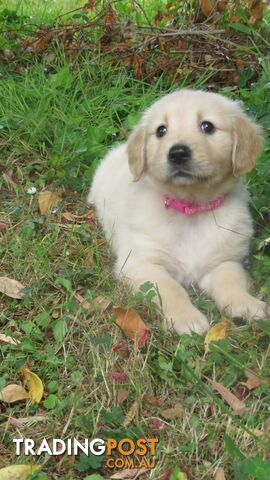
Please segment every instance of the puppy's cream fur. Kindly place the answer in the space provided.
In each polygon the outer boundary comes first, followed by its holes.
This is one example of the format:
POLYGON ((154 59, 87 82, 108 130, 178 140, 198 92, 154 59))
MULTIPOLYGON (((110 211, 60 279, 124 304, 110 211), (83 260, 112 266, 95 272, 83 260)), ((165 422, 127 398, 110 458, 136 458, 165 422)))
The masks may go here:
POLYGON ((252 231, 252 223, 248 207, 248 196, 240 177, 252 169, 263 146, 259 128, 242 111, 239 104, 217 94, 191 90, 181 90, 165 96, 152 105, 146 112, 126 143, 111 150, 101 163, 95 175, 88 200, 95 205, 99 219, 116 256, 115 273, 129 281, 136 291, 146 280, 151 282, 158 288, 166 323, 180 333, 193 331, 202 332, 209 328, 208 319, 191 303, 184 286, 195 283, 214 299, 219 309, 232 316, 243 317, 249 320, 266 318, 267 312, 266 304, 251 296, 247 290, 247 276, 240 262, 247 252, 252 231), (186 216, 174 210, 165 208, 163 198, 166 194, 186 201, 204 203, 226 194, 225 202, 215 210, 186 216), (168 150, 175 144, 185 144, 192 150, 192 159, 185 167, 188 174, 174 174, 168 162, 168 150), (200 125, 202 121, 211 121, 215 127, 215 132, 210 135, 202 132, 200 125), (167 126, 167 132, 161 139, 155 135, 159 125, 167 126))

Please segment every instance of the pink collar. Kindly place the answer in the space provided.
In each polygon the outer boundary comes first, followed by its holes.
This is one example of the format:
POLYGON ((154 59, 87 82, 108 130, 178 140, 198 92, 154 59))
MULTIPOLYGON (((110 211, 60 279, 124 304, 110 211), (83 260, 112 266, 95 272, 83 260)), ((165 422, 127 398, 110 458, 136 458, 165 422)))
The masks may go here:
POLYGON ((165 203, 165 207, 173 209, 185 215, 192 215, 196 213, 204 212, 216 209, 223 204, 226 197, 226 195, 223 195, 215 199, 205 203, 201 203, 189 202, 175 198, 174 198, 167 195, 163 197, 165 203))

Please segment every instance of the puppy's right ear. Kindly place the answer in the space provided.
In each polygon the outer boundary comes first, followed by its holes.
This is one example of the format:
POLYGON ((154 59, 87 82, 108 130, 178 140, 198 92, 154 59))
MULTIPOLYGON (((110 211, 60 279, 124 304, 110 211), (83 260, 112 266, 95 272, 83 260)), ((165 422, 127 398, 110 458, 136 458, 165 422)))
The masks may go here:
POLYGON ((145 140, 146 134, 145 136, 145 131, 144 126, 139 124, 132 132, 129 137, 127 144, 128 159, 129 165, 130 170, 133 176, 133 181, 138 181, 141 177, 144 172, 146 165, 146 155, 145 140))

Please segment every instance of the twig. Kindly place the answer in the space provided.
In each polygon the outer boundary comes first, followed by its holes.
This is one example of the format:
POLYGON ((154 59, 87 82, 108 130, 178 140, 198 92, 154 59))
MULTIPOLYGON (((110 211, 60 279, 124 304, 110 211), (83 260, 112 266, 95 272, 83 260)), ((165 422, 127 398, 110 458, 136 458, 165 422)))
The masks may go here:
POLYGON ((164 37, 178 36, 178 35, 182 36, 183 35, 202 35, 209 36, 209 37, 213 35, 225 33, 227 31, 223 29, 219 29, 221 30, 209 30, 211 31, 203 30, 178 30, 174 32, 172 32, 160 33, 159 36, 164 37))

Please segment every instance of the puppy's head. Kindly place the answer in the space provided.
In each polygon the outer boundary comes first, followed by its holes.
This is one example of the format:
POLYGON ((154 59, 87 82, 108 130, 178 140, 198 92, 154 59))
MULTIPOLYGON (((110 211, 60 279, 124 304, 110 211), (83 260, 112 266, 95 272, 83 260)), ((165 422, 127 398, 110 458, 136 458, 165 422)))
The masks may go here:
POLYGON ((131 134, 127 144, 129 166, 135 182, 145 173, 160 182, 177 186, 205 184, 209 185, 218 184, 230 177, 239 177, 252 169, 263 147, 260 129, 241 109, 239 104, 217 94, 191 90, 181 90, 168 95, 157 101, 144 115, 141 121, 131 134))

